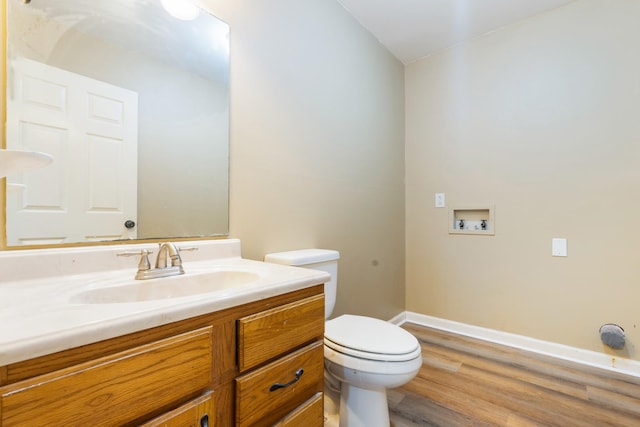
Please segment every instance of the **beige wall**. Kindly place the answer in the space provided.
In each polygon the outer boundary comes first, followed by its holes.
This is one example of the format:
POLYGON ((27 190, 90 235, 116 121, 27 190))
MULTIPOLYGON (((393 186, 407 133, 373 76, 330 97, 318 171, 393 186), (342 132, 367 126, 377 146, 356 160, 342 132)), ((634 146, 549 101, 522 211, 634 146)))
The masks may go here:
POLYGON ((635 222, 640 212, 640 24, 640 2, 628 0, 583 0, 493 33, 406 66, 406 238, 406 309, 420 313, 602 352, 598 331, 600 324, 613 321, 626 328, 628 348, 618 353, 638 360, 640 309, 640 229, 635 222), (448 207, 495 204, 495 236, 448 235, 447 209, 434 209, 435 192, 445 192, 448 207), (551 238, 568 238, 568 258, 551 257, 551 238))
POLYGON ((404 310, 404 68, 334 0, 285 0, 251 1, 202 0, 203 4, 231 26, 231 187, 230 234, 242 240, 244 258, 262 259, 265 253, 311 247, 335 249, 341 252, 338 300, 334 314, 349 312, 388 319, 404 310))

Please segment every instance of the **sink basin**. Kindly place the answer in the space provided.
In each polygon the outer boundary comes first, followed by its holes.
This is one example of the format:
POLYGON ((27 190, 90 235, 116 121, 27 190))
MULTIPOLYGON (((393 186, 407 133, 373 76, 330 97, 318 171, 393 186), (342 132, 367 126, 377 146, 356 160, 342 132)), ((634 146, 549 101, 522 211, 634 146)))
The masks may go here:
POLYGON ((254 272, 230 270, 223 270, 146 280, 130 280, 124 284, 96 287, 81 292, 71 297, 71 302, 85 304, 130 303, 183 297, 227 290, 252 283, 259 279, 260 275, 254 272))

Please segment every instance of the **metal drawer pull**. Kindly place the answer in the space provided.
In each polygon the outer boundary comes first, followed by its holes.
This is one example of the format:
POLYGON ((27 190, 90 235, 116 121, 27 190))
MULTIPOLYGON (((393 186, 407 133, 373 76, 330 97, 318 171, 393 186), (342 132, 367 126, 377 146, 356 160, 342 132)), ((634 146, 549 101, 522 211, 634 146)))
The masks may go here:
POLYGON ((276 383, 272 385, 271 384, 270 391, 274 391, 281 388, 285 388, 289 386, 290 386, 298 381, 304 372, 303 369, 299 369, 296 373, 294 379, 289 382, 285 384, 277 383, 276 383))
POLYGON ((203 427, 209 427, 209 419, 208 415, 205 414, 205 415, 201 417, 200 422, 200 426, 203 427))

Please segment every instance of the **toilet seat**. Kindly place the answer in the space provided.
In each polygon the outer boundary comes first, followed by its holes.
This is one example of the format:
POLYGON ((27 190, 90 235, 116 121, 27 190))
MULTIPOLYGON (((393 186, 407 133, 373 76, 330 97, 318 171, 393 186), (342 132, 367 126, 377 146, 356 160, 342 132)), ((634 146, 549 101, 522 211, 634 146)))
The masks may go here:
POLYGON ((325 338, 324 345, 334 351, 350 357, 378 362, 403 362, 415 359, 421 355, 421 350, 418 346, 413 352, 399 355, 393 355, 365 352, 338 345, 325 338))
POLYGON ((344 355, 362 359, 384 362, 402 362, 412 360, 421 355, 421 348, 417 339, 407 331, 393 324, 377 319, 368 317, 351 315, 342 315, 325 323, 324 345, 331 349, 344 355))

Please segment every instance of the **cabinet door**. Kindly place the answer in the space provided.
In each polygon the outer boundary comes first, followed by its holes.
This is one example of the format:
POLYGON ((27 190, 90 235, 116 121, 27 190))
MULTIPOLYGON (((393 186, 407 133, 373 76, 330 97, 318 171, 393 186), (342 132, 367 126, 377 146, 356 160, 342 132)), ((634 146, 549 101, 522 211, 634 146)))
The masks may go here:
POLYGON ((212 327, 206 327, 85 363, 26 380, 0 388, 0 427, 43 426, 65 427, 72 426, 107 426, 122 425, 144 416, 164 406, 185 400, 187 396, 206 390, 212 381, 212 327))
POLYGON ((214 414, 213 407, 213 393, 208 391, 205 395, 161 416, 141 425, 140 427, 213 427, 214 414))
POLYGON ((323 393, 316 393, 312 398, 297 408, 284 418, 274 425, 274 427, 322 427, 324 423, 323 393))

